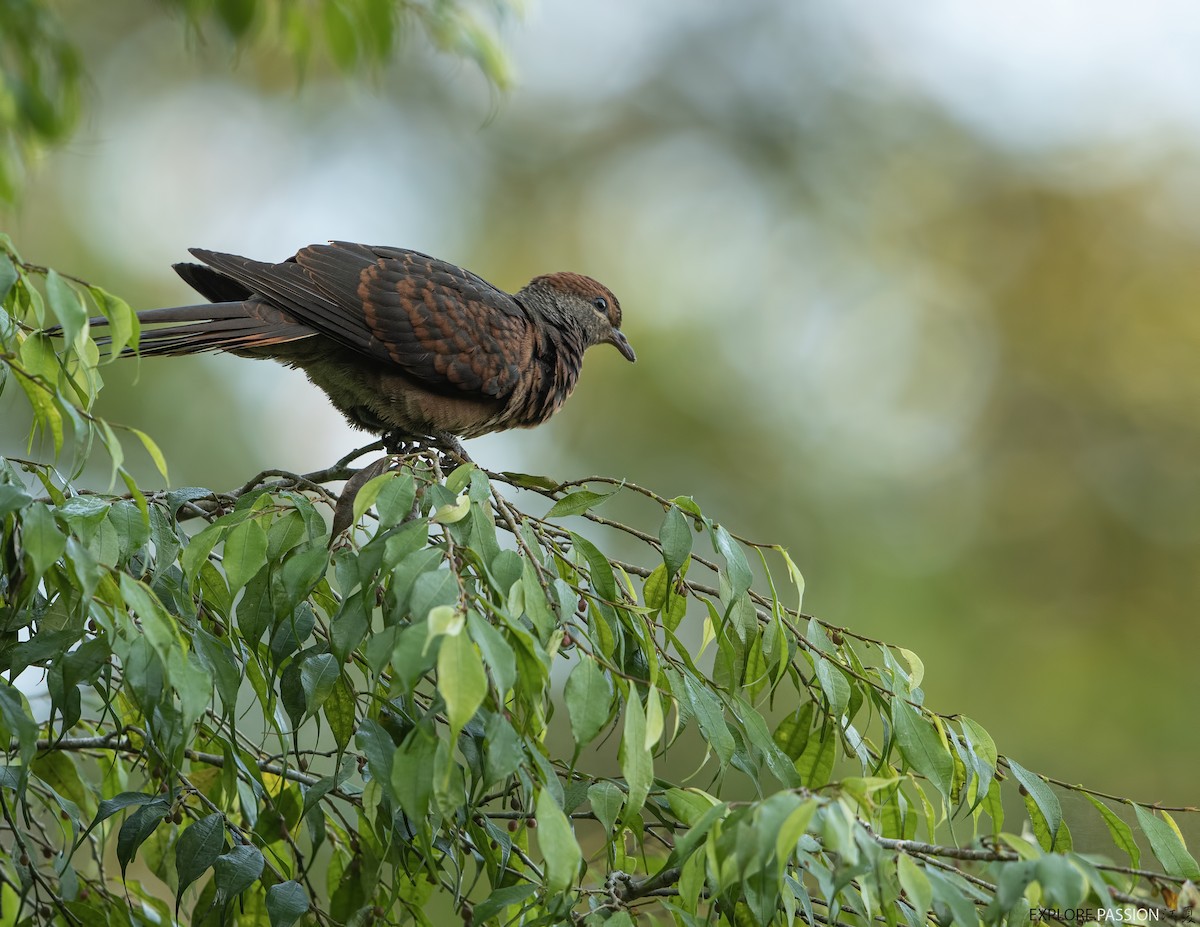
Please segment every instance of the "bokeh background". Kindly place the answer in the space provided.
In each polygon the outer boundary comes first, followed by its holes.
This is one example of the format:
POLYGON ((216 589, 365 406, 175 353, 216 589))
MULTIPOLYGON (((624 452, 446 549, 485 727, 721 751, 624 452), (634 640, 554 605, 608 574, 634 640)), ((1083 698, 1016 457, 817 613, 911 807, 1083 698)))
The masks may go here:
MULTIPOLYGON (((1196 804, 1200 561, 1200 8, 1190 3, 1116 4, 926 0, 918 4, 695 0, 542 0, 502 27, 517 84, 500 94, 469 64, 412 45, 398 66, 363 85, 316 66, 299 88, 285 59, 238 53, 217 34, 198 34, 143 0, 63 4, 91 72, 84 126, 38 165, 21 203, 0 213, 25 258, 99 283, 143 309, 192 299, 168 267, 194 245, 278 260, 306 243, 336 238, 413 247, 457 262, 510 289, 537 273, 569 268, 601 278, 620 296, 639 362, 631 368, 610 348, 592 352, 576 397, 543 429, 478 439, 467 448, 491 469, 624 477, 668 495, 689 494, 741 535, 786 544, 807 577, 806 610, 914 650, 925 659, 928 704, 974 717, 1020 762, 1043 773, 1145 801, 1196 804)), ((148 430, 166 452, 174 485, 237 486, 265 466, 316 470, 362 443, 296 371, 219 357, 130 362, 110 371, 100 413, 148 430)), ((11 395, 0 398, 0 452, 21 452, 25 430, 11 395)))

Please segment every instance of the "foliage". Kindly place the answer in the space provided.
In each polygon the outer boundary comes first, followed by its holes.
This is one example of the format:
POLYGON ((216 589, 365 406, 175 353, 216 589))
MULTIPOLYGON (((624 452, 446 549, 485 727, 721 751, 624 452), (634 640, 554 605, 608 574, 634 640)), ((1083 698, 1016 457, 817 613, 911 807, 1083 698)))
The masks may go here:
MULTIPOLYGON (((405 33, 416 26, 435 48, 474 61, 488 80, 503 90, 510 82, 508 64, 494 34, 471 0, 322 0, 300 3, 289 0, 164 0, 162 5, 176 10, 197 32, 213 25, 243 49, 279 49, 294 62, 298 73, 303 73, 318 50, 344 73, 379 69, 397 57, 405 33)), ((5 0, 0 6, 0 202, 15 199, 23 164, 34 152, 64 140, 75 127, 85 75, 79 52, 58 14, 46 0, 5 0)), ((510 4, 489 4, 493 11, 505 12, 510 4)))
POLYGON ((77 116, 81 73, 77 51, 64 35, 61 24, 51 10, 36 0, 8 0, 0 11, 0 200, 11 200, 16 192, 21 160, 31 149, 63 140, 70 131, 77 116))
MULTIPOLYGON (((0 384, 26 397, 41 454, 0 460, 0 679, 0 831, 13 852, 0 860, 0 924, 439 924, 454 910, 469 924, 868 924, 1024 923, 1030 919, 1078 920, 1078 910, 1191 921, 1199 872, 1171 812, 1048 779, 1003 756, 978 722, 926 707, 917 654, 801 614, 802 576, 782 547, 750 543, 706 516, 698 503, 601 478, 568 483, 461 463, 446 474, 440 456, 414 452, 351 468, 361 451, 318 474, 261 473, 233 492, 188 488, 145 492, 125 472, 118 428, 91 411, 103 373, 85 306, 108 317, 116 344, 137 341, 129 307, 102 290, 22 262, 5 239, 0 264, 0 384), (91 449, 104 446, 128 493, 91 492, 76 485, 91 449), (644 503, 646 527, 625 526, 597 512, 619 493, 644 503), (50 708, 43 721, 11 681, 29 667, 40 672, 50 708), (1071 828, 1102 822, 1112 841, 1108 852, 1077 851, 1071 828), (48 305, 64 329, 60 351, 44 332, 48 305)), ((159 464, 162 457, 147 437, 129 428, 159 464)))

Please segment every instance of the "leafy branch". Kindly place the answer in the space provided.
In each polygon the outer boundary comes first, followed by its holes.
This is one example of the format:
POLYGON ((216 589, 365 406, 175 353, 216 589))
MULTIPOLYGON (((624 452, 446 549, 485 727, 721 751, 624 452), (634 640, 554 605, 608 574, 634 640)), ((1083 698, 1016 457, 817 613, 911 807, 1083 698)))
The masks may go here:
MULTIPOLYGON (((255 924, 434 923, 439 904, 473 923, 706 924, 1024 923, 1035 912, 1141 910, 1177 922, 1195 922, 1197 866, 1172 815, 1196 809, 1141 804, 1041 776, 1002 754, 977 721, 926 707, 918 655, 803 613, 801 572, 781 546, 751 543, 708 517, 698 503, 605 477, 566 481, 455 465, 428 451, 366 459, 372 445, 307 475, 269 468, 230 490, 127 488, 123 495, 78 487, 78 466, 65 471, 36 455, 0 460, 0 660, 11 680, 0 684, 0 798, 5 836, 21 852, 0 862, 0 903, 24 916, 87 924, 94 909, 127 912, 132 923, 255 924), (1060 794, 1083 794, 1112 838, 1102 853, 1079 852, 1060 794), (29 668, 40 672, 48 711, 37 714, 10 681, 29 668), (135 859, 170 890, 167 896, 126 875, 135 859), (597 512, 620 497, 630 515, 621 519, 597 512)), ((50 409, 73 426, 52 449, 66 453, 114 431, 91 407, 101 384, 99 356, 85 326, 88 299, 121 317, 120 303, 11 259, 0 261, 0 368, 22 387, 33 423, 54 434, 50 409), (63 325, 65 344, 47 356, 42 299, 63 325)))

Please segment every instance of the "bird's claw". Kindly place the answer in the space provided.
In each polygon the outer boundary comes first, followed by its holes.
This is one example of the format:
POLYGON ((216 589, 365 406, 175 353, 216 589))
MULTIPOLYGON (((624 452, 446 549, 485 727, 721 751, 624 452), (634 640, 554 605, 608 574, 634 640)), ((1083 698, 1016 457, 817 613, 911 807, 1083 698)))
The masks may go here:
POLYGON ((393 430, 383 435, 382 439, 385 452, 391 455, 404 455, 425 450, 435 451, 448 458, 455 459, 463 463, 471 463, 471 459, 456 436, 446 433, 419 436, 393 430))

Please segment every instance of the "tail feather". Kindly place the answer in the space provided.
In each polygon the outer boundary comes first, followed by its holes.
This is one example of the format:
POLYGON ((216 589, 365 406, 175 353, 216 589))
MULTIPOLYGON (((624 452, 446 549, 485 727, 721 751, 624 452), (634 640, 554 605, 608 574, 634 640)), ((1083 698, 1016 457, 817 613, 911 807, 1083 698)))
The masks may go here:
MULTIPOLYGON (((200 305, 147 310, 136 314, 143 326, 162 326, 150 328, 143 327, 136 353, 146 356, 182 355, 218 351, 233 351, 275 345, 311 337, 316 334, 311 328, 296 322, 278 310, 258 300, 209 303, 200 305)), ((111 339, 105 337, 96 339, 100 346, 108 344, 111 339)), ((101 327, 108 321, 102 318, 91 321, 101 327)), ((124 353, 135 353, 127 348, 124 353)))

